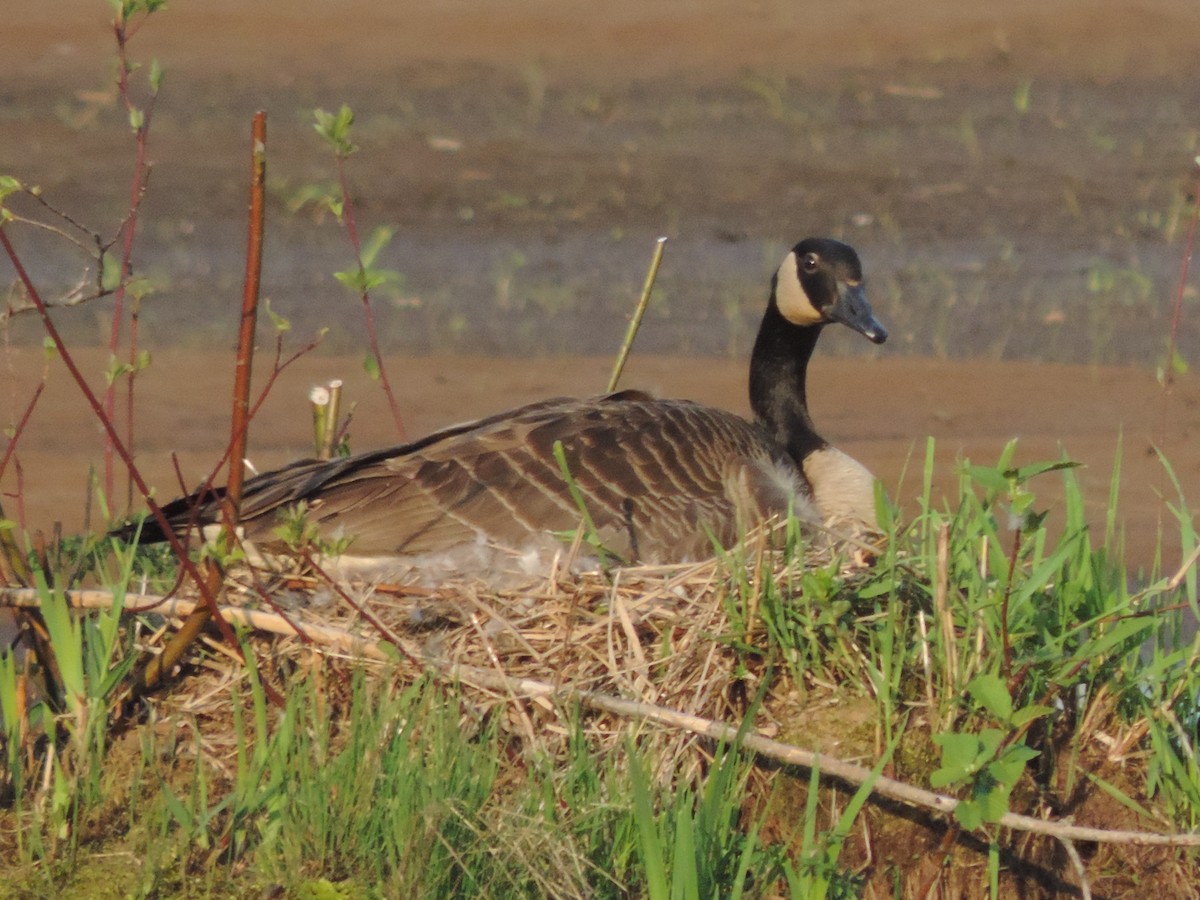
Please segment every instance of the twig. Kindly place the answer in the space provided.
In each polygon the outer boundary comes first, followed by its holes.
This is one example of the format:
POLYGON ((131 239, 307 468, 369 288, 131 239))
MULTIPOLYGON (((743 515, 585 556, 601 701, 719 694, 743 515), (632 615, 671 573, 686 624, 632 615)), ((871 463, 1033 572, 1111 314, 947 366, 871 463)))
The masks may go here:
MULTIPOLYGON (((370 350, 378 367, 379 379, 387 400, 397 429, 399 440, 403 442, 406 438, 406 430, 386 370, 380 346, 371 303, 369 290, 364 286, 360 295, 370 350)), ((336 157, 339 185, 342 196, 342 218, 348 238, 353 249, 360 274, 365 274, 361 243, 358 233, 353 201, 350 193, 346 169, 346 157, 344 152, 338 150, 336 157)))
MULTIPOLYGON (((302 634, 316 642, 363 659, 380 662, 394 661, 395 657, 381 649, 378 642, 365 639, 339 628, 305 623, 302 634)), ((223 604, 218 610, 224 620, 265 633, 289 637, 301 636, 300 629, 282 615, 223 604)), ((124 612, 130 614, 154 613, 159 615, 186 618, 202 605, 195 601, 156 595, 126 594, 123 599, 124 612)), ((68 604, 77 609, 111 609, 115 600, 110 592, 97 590, 73 590, 65 592, 68 604)), ((0 607, 36 608, 41 605, 37 590, 30 588, 0 589, 0 607)))
POLYGON ((1191 568, 1200 558, 1200 544, 1198 544, 1181 564, 1176 572, 1168 582, 1165 588, 1169 591, 1178 588, 1191 568))
MULTIPOLYGON (((937 576, 935 591, 935 612, 941 636, 943 656, 945 663, 945 689, 948 697, 956 697, 960 689, 958 669, 959 665, 953 615, 949 603, 949 524, 943 523, 938 531, 936 548, 937 576)), ((931 692, 931 703, 930 716, 935 715, 931 692)))
MULTIPOLYGON (((737 726, 638 701, 628 700, 593 691, 578 691, 567 687, 556 694, 578 698, 585 705, 623 716, 645 719, 731 744, 739 744, 766 758, 809 769, 817 768, 822 776, 830 776, 856 787, 874 778, 873 794, 945 815, 951 814, 960 801, 955 798, 925 790, 885 776, 875 776, 870 769, 765 737, 753 732, 743 734, 737 726)), ((1052 822, 1014 813, 1006 813, 996 824, 1001 827, 1068 840, 1141 845, 1200 847, 1200 834, 1161 834, 1146 832, 1108 830, 1052 822)), ((546 682, 522 678, 505 678, 507 688, 526 692, 533 696, 555 696, 554 687, 546 682)), ((485 686, 498 687, 495 673, 474 667, 456 666, 450 674, 462 681, 476 681, 485 686)))
POLYGON ((26 427, 36 404, 44 390, 46 382, 43 380, 36 389, 30 401, 8 440, 3 456, 0 460, 0 477, 2 477, 15 450, 19 439, 26 427))
POLYGON ((650 266, 645 279, 638 305, 630 322, 605 392, 610 393, 615 390, 647 307, 662 259, 667 239, 665 236, 658 238, 650 266))
MULTIPOLYGON (((144 108, 139 109, 133 102, 129 81, 131 69, 127 55, 127 44, 137 29, 130 30, 122 13, 119 10, 112 26, 117 45, 117 85, 118 93, 134 127, 135 139, 135 153, 134 166, 130 184, 129 212, 121 230, 122 244, 119 280, 113 295, 114 301, 110 333, 110 357, 116 360, 120 342, 124 301, 129 277, 132 273, 132 256, 138 216, 148 176, 147 149, 148 135, 158 90, 153 90, 144 108)), ((104 483, 105 495, 111 502, 115 496, 114 447, 111 439, 105 442, 104 459, 105 468, 104 483)), ((116 383, 114 379, 107 385, 104 396, 104 411, 109 420, 115 420, 115 405, 116 383)), ((127 435, 127 447, 131 442, 131 435, 127 435)))
POLYGON ((1093 900, 1084 864, 1072 840, 1064 838, 1059 839, 1079 879, 1082 900, 1093 900))
MULTIPOLYGON (((560 688, 536 679, 512 677, 478 667, 428 659, 439 677, 459 683, 468 683, 518 696, 574 699, 591 708, 630 718, 639 718, 745 748, 772 760, 813 770, 855 787, 873 780, 872 794, 942 815, 950 815, 960 800, 874 773, 870 769, 743 730, 735 725, 652 704, 565 685, 560 688)), ((1008 812, 996 822, 996 826, 1073 842, 1116 843, 1140 846, 1200 847, 1200 833, 1161 834, 1150 832, 1101 829, 1050 821, 1008 812)), ((314 640, 373 661, 391 661, 395 658, 380 648, 379 644, 336 627, 305 624, 305 633, 314 640)), ((293 636, 297 628, 280 616, 237 607, 221 607, 221 612, 230 620, 270 633, 293 636)), ((195 602, 149 595, 127 595, 123 598, 127 610, 152 611, 173 615, 186 615, 196 606, 195 602)), ((68 603, 77 608, 109 608, 112 604, 112 594, 96 590, 64 591, 68 603)), ((37 606, 40 601, 35 588, 0 589, 0 606, 22 607, 37 606)), ((411 652, 410 660, 422 655, 411 652)))
POLYGON ((225 512, 229 529, 227 536, 227 549, 233 549, 233 532, 239 517, 244 477, 250 403, 250 388, 261 279, 264 232, 266 161, 266 111, 258 110, 252 122, 251 182, 246 264, 233 398, 230 471, 225 496, 225 512))
MULTIPOLYGON (((266 112, 261 110, 255 114, 252 125, 251 177, 247 253, 241 318, 233 394, 229 474, 222 506, 225 523, 225 552, 234 550, 241 502, 248 429, 249 397, 261 275, 264 224, 266 157, 266 112)), ((136 682, 135 693, 153 689, 180 659, 210 619, 215 608, 214 604, 198 606, 181 628, 172 636, 161 653, 150 660, 136 682)), ((210 589, 217 595, 221 590, 221 576, 212 560, 205 562, 210 589)))

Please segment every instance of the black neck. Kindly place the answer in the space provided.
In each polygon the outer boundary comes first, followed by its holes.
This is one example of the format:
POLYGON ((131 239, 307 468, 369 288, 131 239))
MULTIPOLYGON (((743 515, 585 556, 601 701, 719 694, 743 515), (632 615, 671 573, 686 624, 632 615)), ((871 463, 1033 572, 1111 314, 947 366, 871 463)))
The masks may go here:
POLYGON ((799 326, 787 321, 779 311, 773 291, 753 349, 750 370, 750 403, 756 420, 788 450, 790 456, 798 463, 814 450, 826 446, 826 442, 817 434, 807 408, 806 387, 807 367, 822 327, 821 325, 799 326))

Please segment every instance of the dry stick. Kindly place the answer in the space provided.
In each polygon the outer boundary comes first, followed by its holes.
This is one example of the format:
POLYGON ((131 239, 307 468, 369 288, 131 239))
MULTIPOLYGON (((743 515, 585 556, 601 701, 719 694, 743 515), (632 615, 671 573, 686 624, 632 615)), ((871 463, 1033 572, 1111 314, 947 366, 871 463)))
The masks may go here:
MULTIPOLYGON (((266 156, 266 112, 259 109, 252 124, 251 181, 247 252, 242 309, 233 395, 229 475, 222 506, 225 529, 225 552, 232 552, 235 546, 244 477, 248 423, 250 385, 261 275, 264 223, 266 156)), ((139 680, 143 692, 159 685, 164 673, 172 669, 212 617, 212 607, 198 606, 168 642, 161 653, 149 662, 139 680)), ((206 577, 210 590, 220 592, 222 576, 216 563, 210 560, 206 564, 206 577)))
POLYGON ((652 260, 643 287, 638 305, 630 322, 606 390, 609 394, 615 390, 647 307, 663 255, 667 238, 663 236, 658 238, 652 260))
MULTIPOLYGON (((945 666, 945 688, 948 696, 952 697, 957 696, 960 689, 959 680, 959 663, 953 616, 949 602, 949 524, 944 522, 938 530, 936 549, 937 577, 935 592, 935 612, 941 636, 945 666)), ((931 696, 931 710, 934 709, 931 696)))
MULTIPOLYGON (((322 644, 367 660, 379 662, 395 662, 395 656, 381 649, 378 642, 368 640, 338 628, 306 623, 302 631, 285 616, 241 607, 222 606, 217 609, 225 620, 266 633, 289 637, 307 637, 322 644)), ((153 595, 125 594, 123 598, 123 612, 130 614, 153 613, 159 615, 186 618, 204 604, 195 601, 153 595)), ((70 590, 64 592, 68 604, 75 609, 112 609, 114 602, 112 592, 100 590, 70 590)), ((42 604, 38 591, 32 588, 0 588, 0 607, 37 608, 42 604)), ((411 660, 416 663, 420 656, 412 655, 411 660)))
POLYGON ((1087 877, 1086 869, 1081 857, 1072 840, 1062 838, 1060 841, 1079 879, 1081 895, 1082 900, 1092 900, 1092 895, 1087 877))
MULTIPOLYGON (((440 678, 471 683, 493 690, 536 697, 577 699, 586 706, 630 718, 640 718, 745 748, 769 759, 817 771, 856 787, 874 778, 873 794, 948 816, 961 801, 884 776, 874 776, 870 769, 749 732, 726 723, 639 701, 629 700, 594 691, 576 689, 568 685, 561 688, 539 680, 507 676, 485 669, 429 659, 440 678)), ((1200 834, 1161 834, 1149 832, 1110 830, 1059 823, 1008 812, 994 824, 999 827, 1048 836, 1058 840, 1150 846, 1200 847, 1200 834)), ((395 659, 375 642, 333 626, 305 624, 307 637, 370 661, 391 662, 395 659)), ((269 633, 295 637, 297 629, 281 616, 238 607, 221 607, 220 612, 230 620, 269 633)), ((150 595, 125 595, 126 607, 169 615, 189 615, 197 606, 196 602, 150 595)), ((64 591, 67 602, 76 608, 112 608, 112 593, 96 590, 64 591)), ((36 589, 0 589, 0 606, 19 607, 39 606, 40 600, 36 589)), ((406 655, 415 660, 421 655, 407 650, 406 655)))
MULTIPOLYGON (((457 665, 447 673, 461 680, 471 680, 488 687, 523 691, 535 696, 573 696, 588 706, 623 716, 641 718, 749 749, 760 755, 789 764, 808 768, 857 786, 874 777, 870 769, 764 737, 754 732, 743 734, 732 725, 638 701, 632 701, 593 691, 566 689, 558 692, 548 683, 526 678, 499 677, 486 669, 457 665)), ((1115 831, 1056 823, 1014 813, 1007 813, 995 824, 1001 827, 1048 836, 1058 839, 1139 845, 1188 846, 1200 847, 1200 834, 1165 835, 1145 832, 1115 831)), ((955 798, 924 790, 885 776, 877 776, 872 790, 874 794, 943 814, 950 814, 960 801, 955 798)))
POLYGON ((325 408, 325 422, 322 441, 319 451, 319 458, 328 460, 332 458, 338 432, 338 424, 340 417, 341 401, 343 389, 343 382, 339 379, 333 379, 327 386, 329 401, 325 408))

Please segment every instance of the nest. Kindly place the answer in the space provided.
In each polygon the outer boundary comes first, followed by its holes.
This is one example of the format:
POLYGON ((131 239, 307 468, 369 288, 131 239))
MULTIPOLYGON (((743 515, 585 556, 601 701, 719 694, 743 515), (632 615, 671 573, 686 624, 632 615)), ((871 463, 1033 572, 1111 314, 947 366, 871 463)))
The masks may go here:
MULTIPOLYGON (((695 564, 635 567, 571 574, 566 566, 521 589, 498 589, 479 582, 451 581, 432 588, 397 584, 341 584, 311 571, 284 574, 245 569, 227 580, 222 615, 250 626, 257 633, 259 661, 272 660, 275 671, 311 670, 317 661, 339 670, 371 663, 402 684, 429 676, 457 686, 466 722, 490 720, 527 748, 558 755, 572 731, 573 697, 590 694, 624 699, 710 720, 740 722, 752 711, 754 731, 768 735, 780 733, 771 692, 764 685, 766 633, 757 608, 764 577, 787 586, 808 566, 833 562, 830 547, 791 559, 762 535, 746 540, 735 553, 695 564)), ((637 739, 654 747, 657 759, 702 765, 712 741, 679 729, 644 729, 637 739)), ((230 693, 197 682, 172 694, 167 704, 204 716, 221 714, 211 706, 228 701, 230 693)), ((620 713, 592 708, 584 721, 589 739, 604 745, 627 733, 620 713)), ((222 672, 221 682, 241 676, 238 667, 208 666, 222 672)), ((185 614, 196 601, 176 600, 175 614, 185 614)))

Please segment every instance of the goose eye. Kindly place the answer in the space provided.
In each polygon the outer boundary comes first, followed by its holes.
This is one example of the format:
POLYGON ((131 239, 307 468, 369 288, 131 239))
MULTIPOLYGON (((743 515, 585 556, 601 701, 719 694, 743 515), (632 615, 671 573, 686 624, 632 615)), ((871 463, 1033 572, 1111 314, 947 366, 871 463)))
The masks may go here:
POLYGON ((819 261, 817 254, 810 252, 803 258, 803 267, 806 272, 812 272, 817 269, 819 261))

